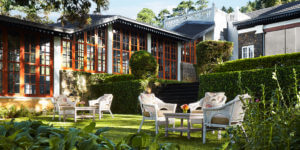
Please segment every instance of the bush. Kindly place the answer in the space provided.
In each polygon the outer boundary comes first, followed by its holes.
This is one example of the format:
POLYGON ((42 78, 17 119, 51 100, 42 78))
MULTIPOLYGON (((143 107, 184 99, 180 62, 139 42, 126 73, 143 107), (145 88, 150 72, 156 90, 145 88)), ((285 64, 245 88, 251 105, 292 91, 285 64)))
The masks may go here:
POLYGON ((197 52, 197 72, 201 74, 205 73, 209 73, 215 66, 215 65, 223 62, 229 60, 230 57, 232 53, 233 48, 233 44, 232 42, 222 41, 204 41, 197 44, 197 52))
POLYGON ((64 150, 62 149, 71 150, 84 150, 98 150, 102 149, 109 150, 122 150, 145 149, 159 149, 170 150, 175 148, 180 149, 180 148, 177 144, 167 143, 158 143, 155 137, 153 141, 151 136, 145 133, 140 133, 129 135, 120 142, 115 144, 110 140, 104 137, 101 133, 108 131, 110 128, 101 128, 92 133, 96 128, 96 123, 92 122, 87 126, 82 129, 72 128, 67 129, 61 128, 56 128, 52 126, 46 125, 39 121, 32 121, 14 122, 14 119, 9 122, 4 122, 0 124, 0 149, 6 149, 4 150, 15 149, 42 149, 57 150, 55 149, 64 150))
POLYGON ((280 67, 284 67, 296 65, 300 65, 300 53, 293 53, 291 54, 285 54, 269 56, 264 56, 255 58, 247 59, 240 59, 232 61, 229 61, 219 65, 215 68, 213 72, 217 73, 218 72, 239 71, 246 70, 257 69, 274 68, 275 66, 276 65, 280 67))
POLYGON ((131 69, 132 74, 137 78, 142 79, 144 79, 150 76, 156 77, 158 72, 158 64, 156 60, 151 54, 146 51, 140 51, 136 52, 131 56, 129 64, 131 69))
MULTIPOLYGON (((229 100, 233 99, 236 95, 241 94, 243 89, 248 89, 257 97, 261 97, 261 84, 265 85, 266 95, 268 96, 272 95, 272 90, 277 86, 276 82, 272 78, 272 73, 276 70, 271 68, 266 69, 259 69, 244 71, 227 72, 221 73, 215 73, 203 75, 199 75, 199 97, 201 98, 205 96, 205 92, 217 92, 224 91, 229 100)), ((291 75, 294 67, 298 73, 297 79, 300 79, 300 66, 291 66, 289 67, 282 67, 277 69, 278 75, 278 80, 283 90, 287 92, 293 90, 289 88, 294 86, 291 85, 294 83, 291 75)))
POLYGON ((108 83, 104 83, 90 86, 90 90, 92 95, 92 98, 97 98, 103 95, 104 94, 113 94, 113 100, 111 108, 113 113, 128 114, 136 114, 140 113, 140 107, 138 101, 138 97, 141 92, 143 92, 141 88, 140 81, 141 80, 134 80, 130 81, 114 82, 108 83))
POLYGON ((223 149, 267 149, 300 149, 299 141, 300 139, 300 125, 299 127, 300 119, 300 92, 298 92, 297 88, 299 81, 296 76, 296 71, 290 74, 294 79, 294 84, 289 87, 291 89, 296 89, 296 90, 288 92, 284 91, 281 86, 277 77, 278 74, 272 74, 273 78, 277 85, 272 88, 273 94, 270 96, 265 97, 264 92, 267 92, 262 85, 261 95, 263 95, 260 100, 258 99, 253 99, 250 101, 244 101, 245 106, 246 110, 245 117, 243 124, 245 130, 245 134, 240 126, 230 127, 227 131, 230 138, 232 139, 225 144, 224 145, 223 149), (297 95, 295 96, 289 96, 291 95, 297 95))

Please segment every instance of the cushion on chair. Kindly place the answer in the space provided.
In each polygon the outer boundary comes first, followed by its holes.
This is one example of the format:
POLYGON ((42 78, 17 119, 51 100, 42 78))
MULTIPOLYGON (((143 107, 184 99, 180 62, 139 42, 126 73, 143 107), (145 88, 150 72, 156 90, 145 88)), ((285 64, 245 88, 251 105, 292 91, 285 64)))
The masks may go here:
POLYGON ((216 124, 228 125, 229 123, 229 119, 226 117, 220 114, 219 114, 215 116, 214 116, 211 121, 211 123, 216 124))
POLYGON ((190 113, 203 113, 203 110, 194 110, 190 113))
POLYGON ((145 111, 143 112, 143 116, 148 117, 150 117, 150 113, 145 111))
POLYGON ((159 110, 158 113, 158 117, 164 117, 164 113, 173 113, 173 111, 167 110, 159 110))
POLYGON ((203 102, 203 108, 218 107, 222 106, 225 102, 223 102, 223 98, 225 97, 225 93, 223 92, 214 93, 210 92, 206 92, 205 95, 203 102))
POLYGON ((143 104, 152 104, 150 105, 156 104, 155 99, 155 95, 153 94, 149 94, 141 93, 141 100, 143 104))

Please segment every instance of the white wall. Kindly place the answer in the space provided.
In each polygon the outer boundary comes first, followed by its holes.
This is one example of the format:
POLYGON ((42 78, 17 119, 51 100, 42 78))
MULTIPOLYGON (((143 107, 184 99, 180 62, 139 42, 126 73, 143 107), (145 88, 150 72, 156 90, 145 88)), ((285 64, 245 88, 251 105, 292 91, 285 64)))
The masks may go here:
POLYGON ((59 37, 54 37, 54 62, 53 60, 54 64, 54 82, 53 86, 54 90, 53 92, 53 96, 59 96, 60 94, 60 75, 61 61, 62 60, 61 57, 61 38, 59 37))
POLYGON ((226 27, 227 29, 227 14, 225 12, 218 10, 216 10, 215 13, 214 20, 215 24, 214 31, 213 40, 224 40, 224 36, 221 36, 221 32, 223 32, 226 27))
POLYGON ((113 29, 112 25, 109 25, 107 29, 108 31, 108 35, 107 39, 108 37, 107 44, 107 70, 108 68, 107 73, 112 74, 113 72, 113 55, 112 57, 113 53, 112 49, 113 33, 113 29))

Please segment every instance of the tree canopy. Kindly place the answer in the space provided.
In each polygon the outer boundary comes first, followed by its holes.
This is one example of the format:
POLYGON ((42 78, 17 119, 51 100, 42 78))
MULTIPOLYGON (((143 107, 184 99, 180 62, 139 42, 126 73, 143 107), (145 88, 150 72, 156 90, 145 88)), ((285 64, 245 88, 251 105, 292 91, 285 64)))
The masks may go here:
POLYGON ((154 12, 150 9, 146 8, 143 8, 137 15, 137 21, 144 22, 150 24, 155 24, 156 22, 156 16, 154 12))
POLYGON ((245 13, 261 9, 274 6, 288 3, 291 2, 298 1, 300 0, 256 0, 252 2, 250 0, 246 5, 246 6, 241 7, 240 11, 244 13, 245 13))
MULTIPOLYGON (((89 14, 92 3, 95 3, 97 7, 96 6, 95 13, 101 13, 101 10, 107 10, 109 5, 109 0, 0 0, 0 13, 3 15, 9 15, 11 10, 16 10, 22 12, 26 15, 23 19, 36 22, 43 23, 51 23, 48 17, 49 13, 54 12, 61 12, 61 15, 59 19, 64 25, 68 21, 73 22, 71 23, 78 22, 79 27, 90 23, 90 19, 89 14)), ((16 16, 19 18, 21 16, 16 16)))

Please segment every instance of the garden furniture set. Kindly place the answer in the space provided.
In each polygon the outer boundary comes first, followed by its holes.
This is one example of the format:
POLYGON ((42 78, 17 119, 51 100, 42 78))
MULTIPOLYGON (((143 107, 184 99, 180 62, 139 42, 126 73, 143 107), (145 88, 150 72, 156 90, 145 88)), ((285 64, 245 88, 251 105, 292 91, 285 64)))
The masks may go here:
POLYGON ((103 112, 109 112, 113 119, 113 115, 110 109, 113 97, 113 95, 111 94, 104 94, 104 95, 95 100, 90 100, 89 102, 89 106, 77 106, 75 105, 79 102, 78 101, 72 102, 67 96, 63 95, 59 95, 58 97, 54 97, 52 100, 53 106, 54 104, 53 115, 53 120, 55 117, 55 113, 57 112, 59 116, 59 121, 61 121, 61 116, 63 116, 64 120, 69 116, 70 116, 74 117, 74 121, 76 122, 78 117, 79 118, 93 118, 94 121, 95 119, 95 113, 97 112, 99 115, 99 120, 101 120, 102 115, 103 117, 103 112), (93 114, 88 114, 84 113, 78 114, 78 111, 88 111, 93 114))
POLYGON ((243 108, 243 104, 241 99, 249 99, 251 98, 248 94, 238 95, 232 100, 227 103, 225 103, 227 99, 224 92, 215 93, 205 92, 205 97, 201 99, 197 102, 189 104, 190 109, 190 113, 177 113, 175 112, 177 104, 164 103, 163 101, 156 97, 152 94, 148 94, 140 93, 139 100, 142 112, 143 118, 138 131, 139 133, 145 120, 155 120, 155 124, 156 134, 158 134, 159 125, 165 125, 165 136, 168 136, 168 131, 179 131, 182 137, 182 132, 187 132, 187 137, 189 140, 191 132, 202 131, 203 144, 206 142, 205 138, 207 130, 219 130, 218 138, 221 138, 221 134, 220 129, 224 129, 229 126, 234 125, 242 125, 245 110, 243 108), (180 127, 175 127, 175 118, 181 119, 181 123, 180 127), (202 128, 192 128, 193 124, 202 124, 202 128), (183 121, 185 118, 187 121, 187 127, 183 127, 183 121), (168 124, 172 124, 173 126, 171 129, 168 124))

